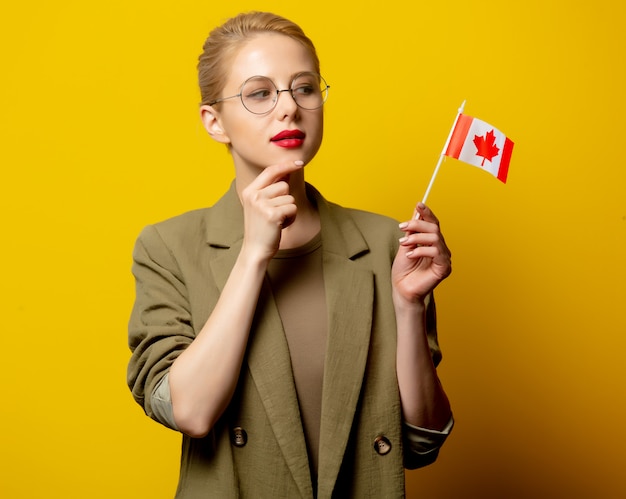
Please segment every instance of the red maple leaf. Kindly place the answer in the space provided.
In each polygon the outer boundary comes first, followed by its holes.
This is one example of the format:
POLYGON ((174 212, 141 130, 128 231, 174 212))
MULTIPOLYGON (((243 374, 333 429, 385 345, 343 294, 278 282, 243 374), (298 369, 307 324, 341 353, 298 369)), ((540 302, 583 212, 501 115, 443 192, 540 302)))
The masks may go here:
POLYGON ((499 148, 495 144, 495 140, 494 130, 492 129, 491 131, 487 132, 485 136, 481 136, 475 135, 473 141, 477 149, 476 155, 483 157, 483 162, 482 160, 481 166, 483 166, 485 159, 489 160, 491 162, 493 158, 499 154, 499 148))

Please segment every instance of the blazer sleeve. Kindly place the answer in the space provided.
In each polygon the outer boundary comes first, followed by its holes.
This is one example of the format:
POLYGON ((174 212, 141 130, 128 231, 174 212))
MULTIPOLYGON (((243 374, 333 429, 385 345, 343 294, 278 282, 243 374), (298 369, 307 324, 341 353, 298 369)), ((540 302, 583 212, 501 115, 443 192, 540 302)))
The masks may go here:
POLYGON ((445 428, 441 431, 431 430, 414 426, 404 422, 403 425, 403 433, 405 450, 404 459, 404 466, 408 469, 414 469, 426 466, 435 462, 438 456, 440 449, 448 437, 454 425, 454 420, 452 416, 445 428))
POLYGON ((146 414, 155 420, 160 421, 152 407, 152 396, 159 383, 177 357, 192 341, 195 335, 192 326, 189 300, 186 287, 174 256, 163 240, 155 226, 148 226, 140 234, 134 247, 132 269, 136 286, 136 297, 129 322, 128 333, 128 343, 132 353, 127 372, 127 382, 134 398, 143 408, 146 414))

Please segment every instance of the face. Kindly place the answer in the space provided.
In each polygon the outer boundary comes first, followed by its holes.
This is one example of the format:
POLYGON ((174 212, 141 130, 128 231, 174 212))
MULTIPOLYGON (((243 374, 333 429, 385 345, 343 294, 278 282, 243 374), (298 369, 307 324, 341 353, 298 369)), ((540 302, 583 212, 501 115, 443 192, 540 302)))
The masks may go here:
MULTIPOLYGON (((323 129, 323 108, 307 110, 298 107, 289 92, 281 92, 273 110, 266 114, 256 115, 245 109, 239 98, 229 99, 213 106, 202 106, 201 111, 204 124, 212 137, 219 142, 229 144, 238 176, 248 174, 255 176, 264 168, 275 164, 301 160, 307 163, 315 156, 321 144, 323 129)), ((279 89, 288 89, 295 75, 307 71, 315 72, 315 66, 305 47, 295 40, 280 34, 268 33, 259 35, 247 42, 235 55, 222 95, 225 97, 238 94, 244 81, 253 76, 259 75, 269 77, 279 89)))

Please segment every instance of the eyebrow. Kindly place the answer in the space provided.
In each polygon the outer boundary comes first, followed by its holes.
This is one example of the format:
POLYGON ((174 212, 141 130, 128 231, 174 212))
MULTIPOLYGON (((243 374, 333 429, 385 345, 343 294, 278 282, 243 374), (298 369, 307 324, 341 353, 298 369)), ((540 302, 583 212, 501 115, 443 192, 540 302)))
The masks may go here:
MULTIPOLYGON (((303 70, 292 73, 289 77, 289 81, 290 83, 294 80, 296 76, 306 73, 319 74, 317 71, 313 70, 303 70)), ((262 77, 266 78, 270 80, 276 84, 276 78, 267 75, 259 74, 254 74, 244 79, 240 85, 252 78, 258 77, 262 77)))

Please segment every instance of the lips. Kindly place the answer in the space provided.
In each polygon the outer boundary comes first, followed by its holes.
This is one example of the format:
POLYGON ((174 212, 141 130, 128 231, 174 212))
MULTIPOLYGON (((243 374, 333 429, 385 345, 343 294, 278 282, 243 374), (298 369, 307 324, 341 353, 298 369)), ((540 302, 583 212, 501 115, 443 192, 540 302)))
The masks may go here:
POLYGON ((304 141, 305 137, 305 133, 301 131, 296 129, 297 130, 284 130, 277 134, 271 138, 271 142, 281 147, 292 148, 301 146, 304 141))
POLYGON ((288 139, 298 139, 302 140, 305 136, 304 132, 297 130, 286 130, 282 131, 270 139, 273 141, 278 141, 288 139))

